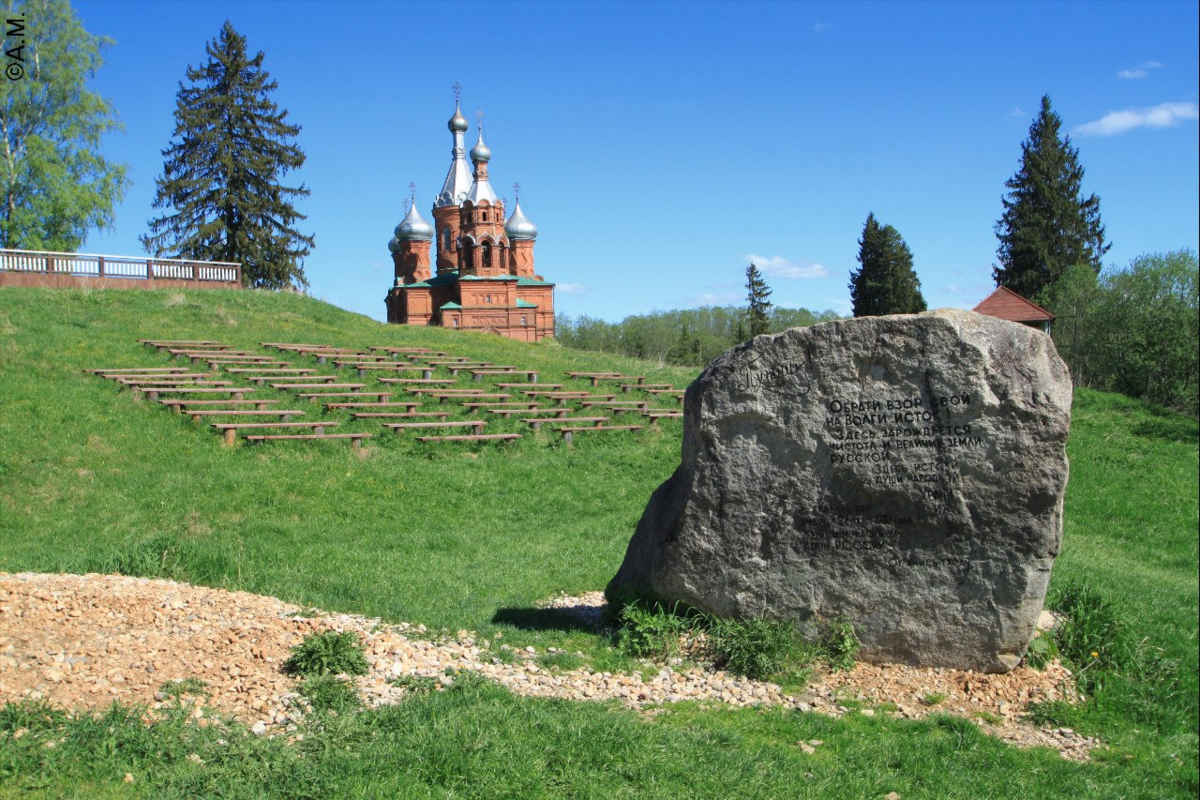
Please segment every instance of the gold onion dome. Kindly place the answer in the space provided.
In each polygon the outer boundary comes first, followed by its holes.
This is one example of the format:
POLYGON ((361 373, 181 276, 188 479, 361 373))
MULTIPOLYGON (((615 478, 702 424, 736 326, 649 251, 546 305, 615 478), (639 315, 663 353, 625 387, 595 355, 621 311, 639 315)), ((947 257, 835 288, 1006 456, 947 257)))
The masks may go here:
POLYGON ((515 203, 513 212, 505 224, 505 234, 511 240, 536 240, 538 233, 537 226, 533 223, 523 214, 518 199, 515 203))

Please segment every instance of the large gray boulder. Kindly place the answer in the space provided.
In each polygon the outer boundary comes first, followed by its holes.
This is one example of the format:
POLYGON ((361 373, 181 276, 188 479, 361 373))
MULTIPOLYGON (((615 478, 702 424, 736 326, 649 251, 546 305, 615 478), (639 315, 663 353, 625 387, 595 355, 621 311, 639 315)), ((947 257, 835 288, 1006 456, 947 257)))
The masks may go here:
POLYGON ((678 602, 721 616, 795 618, 810 632, 820 620, 844 616, 853 622, 864 660, 1004 672, 1017 665, 1032 637, 1061 540, 1063 497, 1069 469, 1065 452, 1072 394, 1070 375, 1046 333, 967 311, 941 310, 923 314, 842 320, 755 338, 714 360, 687 390, 681 466, 652 496, 607 595, 615 603, 643 597, 678 602))

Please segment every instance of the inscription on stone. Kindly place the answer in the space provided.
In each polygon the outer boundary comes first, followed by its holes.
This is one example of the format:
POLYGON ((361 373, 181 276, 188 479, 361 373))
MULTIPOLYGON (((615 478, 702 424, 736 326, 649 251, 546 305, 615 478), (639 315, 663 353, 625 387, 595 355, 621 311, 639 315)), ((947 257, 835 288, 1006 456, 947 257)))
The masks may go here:
POLYGON ((915 316, 870 318, 825 324, 755 339, 715 360, 686 394, 683 463, 651 499, 608 594, 614 601, 647 595, 730 616, 773 615, 808 623, 821 618, 849 615, 870 660, 1007 671, 1018 662, 1033 632, 1061 534, 1061 504, 1066 475, 1065 445, 1071 395, 1069 378, 1048 337, 1031 329, 967 312, 941 311, 915 316))

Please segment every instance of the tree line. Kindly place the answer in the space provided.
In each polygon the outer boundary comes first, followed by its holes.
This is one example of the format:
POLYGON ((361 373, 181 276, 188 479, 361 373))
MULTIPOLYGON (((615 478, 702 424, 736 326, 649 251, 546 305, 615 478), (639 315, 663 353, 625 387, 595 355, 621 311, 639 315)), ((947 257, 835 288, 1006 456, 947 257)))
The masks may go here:
MULTIPOLYGON (((702 366, 733 346, 749 338, 746 308, 731 305, 667 311, 659 311, 629 316, 618 322, 610 322, 584 315, 573 317, 563 314, 556 315, 556 339, 566 346, 631 356, 665 364, 702 366)), ((762 333, 772 333, 840 318, 836 311, 813 312, 803 308, 795 309, 772 307, 761 311, 766 326, 762 333)))

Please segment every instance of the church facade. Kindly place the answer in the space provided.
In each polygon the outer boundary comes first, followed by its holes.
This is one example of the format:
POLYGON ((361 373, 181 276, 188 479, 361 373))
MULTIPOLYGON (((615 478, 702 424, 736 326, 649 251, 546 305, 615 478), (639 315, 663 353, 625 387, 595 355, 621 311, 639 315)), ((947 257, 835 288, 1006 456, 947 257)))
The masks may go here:
POLYGON ((524 341, 537 341, 554 335, 554 285, 535 272, 534 251, 538 229, 521 211, 519 194, 510 216, 490 185, 488 171, 491 152, 484 142, 481 122, 476 143, 469 153, 471 164, 468 168, 464 139, 469 126, 456 99, 456 109, 448 124, 453 140, 452 161, 446 180, 432 207, 432 226, 419 214, 414 195, 410 209, 397 227, 389 245, 395 269, 394 283, 386 298, 389 322, 491 332, 524 341))

